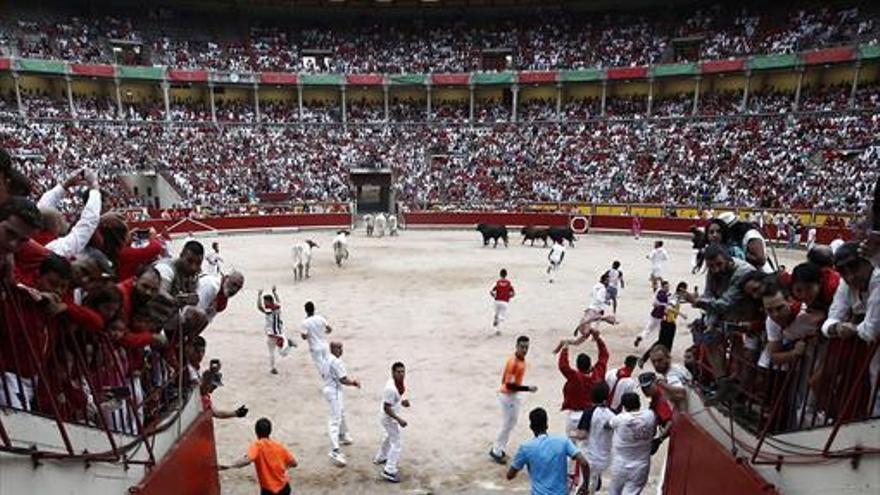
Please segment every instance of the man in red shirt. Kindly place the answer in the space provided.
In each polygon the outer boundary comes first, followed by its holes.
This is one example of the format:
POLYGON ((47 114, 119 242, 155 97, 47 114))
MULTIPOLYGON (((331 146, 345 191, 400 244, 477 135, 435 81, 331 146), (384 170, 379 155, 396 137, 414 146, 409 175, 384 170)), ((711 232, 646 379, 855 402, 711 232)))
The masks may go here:
POLYGON ((507 269, 500 269, 500 278, 490 292, 495 302, 495 311, 493 321, 496 336, 501 334, 500 325, 506 318, 507 310, 510 299, 515 296, 515 291, 511 283, 507 278, 507 269))
POLYGON ((591 406, 591 392, 594 385, 604 381, 609 355, 606 345, 597 330, 592 330, 592 338, 596 343, 599 354, 594 367, 588 354, 582 353, 577 356, 576 363, 577 369, 571 368, 569 362, 568 345, 564 346, 558 357, 558 368, 566 379, 563 389, 564 400, 561 409, 569 411, 569 421, 565 429, 569 435, 576 430, 583 412, 591 406))

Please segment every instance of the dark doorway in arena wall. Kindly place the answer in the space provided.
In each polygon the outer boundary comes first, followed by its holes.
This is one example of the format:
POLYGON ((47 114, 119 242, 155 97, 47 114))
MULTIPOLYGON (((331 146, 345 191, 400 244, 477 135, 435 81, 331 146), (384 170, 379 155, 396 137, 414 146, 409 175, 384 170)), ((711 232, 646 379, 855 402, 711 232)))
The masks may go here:
POLYGON ((395 213, 393 192, 391 187, 392 181, 392 173, 390 169, 351 169, 350 174, 352 189, 355 193, 356 210, 358 214, 381 212, 388 213, 395 213))

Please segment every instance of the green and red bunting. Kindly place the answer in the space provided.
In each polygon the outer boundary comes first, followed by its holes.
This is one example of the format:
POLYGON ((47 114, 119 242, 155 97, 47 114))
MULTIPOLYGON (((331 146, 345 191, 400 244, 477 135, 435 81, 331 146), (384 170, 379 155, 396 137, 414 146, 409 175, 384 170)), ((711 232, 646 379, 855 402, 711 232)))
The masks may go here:
POLYGON ((113 65, 99 64, 81 64, 75 63, 70 65, 71 74, 79 76, 89 77, 114 78, 115 72, 113 65))
POLYGON ((714 60, 701 62, 699 67, 700 73, 705 74, 736 72, 744 71, 746 66, 746 59, 729 59, 725 60, 714 60))
POLYGON ((167 75, 169 80, 175 82, 207 82, 209 77, 208 71, 199 69, 195 70, 173 69, 169 69, 167 75))
POLYGON ((607 79, 612 80, 641 79, 648 77, 648 67, 626 67, 624 68, 611 68, 607 69, 607 79))
POLYGON ((431 84, 439 86, 467 86, 470 81, 470 74, 464 73, 447 73, 443 74, 431 74, 431 84))
POLYGON ((297 73, 269 72, 262 72, 260 75, 260 84, 279 85, 296 85, 299 81, 297 73))
POLYGON ((853 61, 856 57, 856 51, 855 47, 836 47, 834 48, 816 50, 803 53, 802 57, 805 65, 813 65, 839 63, 853 61))
POLYGON ((384 82, 384 76, 380 74, 349 74, 345 76, 347 85, 364 86, 381 86, 384 82))
POLYGON ((528 71, 526 72, 519 72, 517 75, 517 79, 520 84, 548 84, 557 82, 559 71, 528 71))

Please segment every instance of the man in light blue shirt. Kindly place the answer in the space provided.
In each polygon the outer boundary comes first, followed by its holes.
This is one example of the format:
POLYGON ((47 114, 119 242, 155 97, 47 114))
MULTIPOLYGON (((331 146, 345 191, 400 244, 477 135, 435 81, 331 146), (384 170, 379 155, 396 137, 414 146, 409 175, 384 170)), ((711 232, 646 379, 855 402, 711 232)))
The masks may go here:
MULTIPOLYGON (((548 424, 547 412, 542 408, 535 408, 529 413, 530 427, 536 438, 521 445, 518 450, 507 474, 508 481, 514 479, 523 468, 527 466, 531 482, 531 495, 565 495, 569 493, 568 484, 568 459, 573 458, 579 463, 581 472, 581 480, 589 480, 589 466, 585 457, 568 438, 560 436, 547 436, 548 424)), ((587 484, 583 484, 577 493, 586 493, 587 484)))

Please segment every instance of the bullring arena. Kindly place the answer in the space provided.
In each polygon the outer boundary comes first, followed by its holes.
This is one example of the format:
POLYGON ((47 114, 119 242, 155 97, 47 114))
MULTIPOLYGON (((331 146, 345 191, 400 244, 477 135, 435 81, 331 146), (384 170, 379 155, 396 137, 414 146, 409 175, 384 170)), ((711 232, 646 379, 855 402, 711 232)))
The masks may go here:
MULTIPOLYGON (((570 337, 589 298, 590 288, 614 260, 620 260, 627 285, 620 295, 619 326, 601 326, 611 355, 609 367, 620 367, 626 354, 634 353, 633 340, 648 318, 652 298, 648 277, 650 265, 646 257, 656 237, 647 234, 636 242, 632 236, 594 233, 579 236, 574 248, 568 250, 556 283, 549 284, 545 273, 547 249, 520 245, 520 235, 512 229, 509 248, 482 247, 479 233, 468 230, 404 230, 399 237, 367 238, 361 228, 350 239, 351 258, 340 269, 334 265, 330 243, 336 232, 323 230, 267 235, 242 235, 199 238, 205 245, 217 239, 227 265, 246 273, 245 287, 208 331, 209 343, 206 358, 222 359, 225 385, 214 393, 214 405, 228 409, 246 403, 254 417, 269 416, 276 426, 273 436, 284 441, 301 462, 290 474, 300 493, 460 493, 465 494, 528 493, 528 478, 505 481, 506 468, 492 463, 487 454, 501 421, 496 395, 504 362, 512 353, 517 335, 524 334, 532 338, 524 384, 537 385, 538 393, 527 395, 509 447, 511 451, 529 437, 527 410, 541 405, 551 412, 550 432, 563 433, 563 416, 559 409, 564 381, 551 351, 561 338, 570 337), (299 332, 303 304, 311 299, 335 331, 329 338, 343 341, 348 372, 362 381, 362 390, 346 389, 346 415, 355 443, 346 449, 349 465, 343 470, 332 465, 327 457, 327 404, 320 392, 321 383, 303 344, 278 363, 279 375, 269 375, 261 314, 255 308, 257 291, 274 285, 278 287, 286 330, 292 335, 299 332), (371 461, 382 435, 378 421, 381 392, 392 362, 399 360, 407 365, 407 391, 413 406, 402 414, 410 423, 403 433, 402 482, 398 487, 387 486, 371 461), (501 267, 506 267, 517 291, 501 336, 492 333, 492 301, 488 294, 501 267), (318 242, 310 279, 294 284, 290 259, 291 245, 306 238, 318 242)), ((251 421, 215 421, 219 463, 239 457, 253 435, 251 421)), ((703 275, 690 275, 690 240, 665 238, 671 259, 666 268, 670 280, 703 286, 703 275)), ((220 473, 223 494, 250 494, 256 481, 252 469, 220 473)), ((674 354, 677 361, 691 340, 687 329, 679 325, 674 354)), ((648 493, 655 491, 664 456, 654 456, 648 493)), ((780 262, 789 266, 804 253, 779 250, 780 262)), ((596 358, 596 347, 590 340, 579 348, 596 358)))

